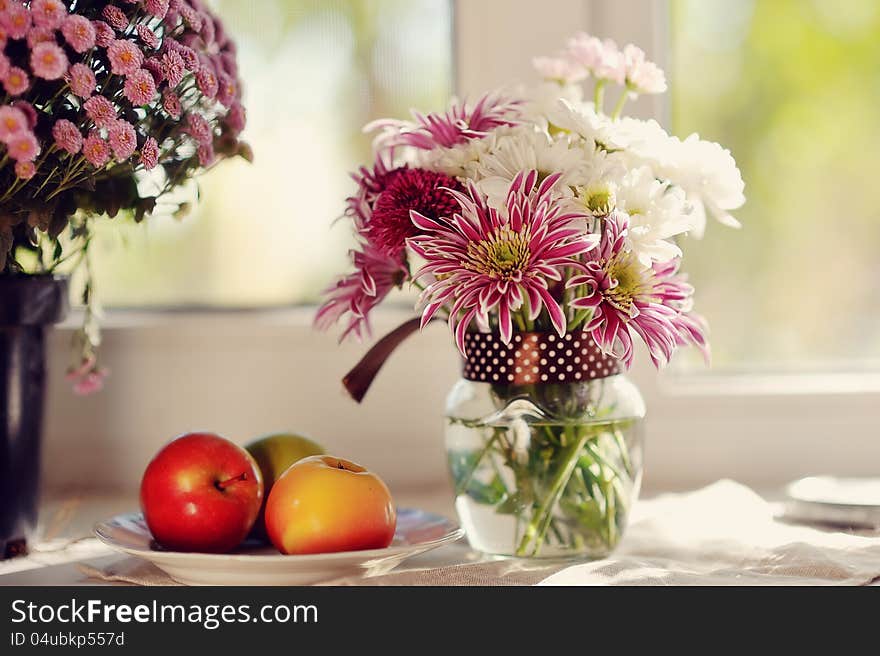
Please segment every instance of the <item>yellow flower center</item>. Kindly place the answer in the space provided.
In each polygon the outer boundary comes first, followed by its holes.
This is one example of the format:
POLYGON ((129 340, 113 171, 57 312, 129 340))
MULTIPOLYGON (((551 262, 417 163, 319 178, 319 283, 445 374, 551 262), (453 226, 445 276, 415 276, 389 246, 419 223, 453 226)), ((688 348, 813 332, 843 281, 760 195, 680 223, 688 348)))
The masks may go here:
POLYGON ((509 226, 503 226, 498 228, 485 240, 469 243, 467 250, 468 259, 462 265, 469 270, 505 280, 516 279, 518 273, 525 269, 529 263, 530 255, 529 245, 531 233, 527 230, 519 233, 512 231, 509 226))
POLYGON ((616 286, 603 292, 605 299, 614 307, 622 312, 631 313, 634 299, 649 294, 652 289, 650 275, 646 276, 643 268, 636 257, 632 252, 622 252, 614 256, 606 266, 609 276, 617 282, 616 286))

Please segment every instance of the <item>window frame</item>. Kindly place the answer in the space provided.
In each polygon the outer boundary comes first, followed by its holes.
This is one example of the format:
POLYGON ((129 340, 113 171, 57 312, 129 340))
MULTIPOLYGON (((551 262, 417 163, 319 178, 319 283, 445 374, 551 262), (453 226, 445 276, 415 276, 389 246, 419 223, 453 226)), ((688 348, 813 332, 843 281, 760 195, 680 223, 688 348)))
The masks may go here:
MULTIPOLYGON (((444 394, 454 381, 457 355, 447 331, 437 325, 408 341, 389 361, 363 406, 356 406, 338 391, 338 380, 367 347, 354 345, 337 348, 334 335, 317 335, 311 330, 312 310, 302 306, 245 312, 223 310, 107 311, 103 360, 114 370, 105 393, 83 400, 72 397, 62 377, 74 316, 51 341, 52 364, 45 458, 46 479, 53 487, 77 485, 87 479, 94 486, 126 487, 139 480, 142 464, 170 436, 191 427, 227 431, 245 440, 249 431, 272 430, 289 423, 289 428, 334 435, 334 449, 365 462, 397 486, 424 487, 446 485, 440 420, 444 394), (106 449, 115 463, 111 472, 89 455, 95 448, 106 449), (314 403, 314 394, 322 395, 326 404, 314 403), (217 363, 228 359, 228 372, 217 363)), ((761 488, 776 487, 795 477, 814 474, 875 475, 880 449, 874 426, 880 401, 880 374, 813 374, 806 376, 735 373, 655 372, 642 351, 631 374, 645 396, 649 410, 646 483, 649 490, 685 489, 727 477, 761 488)), ((663 66, 669 62, 668 2, 664 0, 554 0, 550 12, 528 0, 453 0, 453 67, 458 95, 469 97, 527 76, 532 55, 554 52, 577 29, 639 44, 663 66)), ((410 316, 400 308, 384 308, 377 313, 375 333, 379 336, 410 316)), ((653 115, 668 125, 669 105, 661 98, 651 98, 634 107, 642 115, 653 115)))

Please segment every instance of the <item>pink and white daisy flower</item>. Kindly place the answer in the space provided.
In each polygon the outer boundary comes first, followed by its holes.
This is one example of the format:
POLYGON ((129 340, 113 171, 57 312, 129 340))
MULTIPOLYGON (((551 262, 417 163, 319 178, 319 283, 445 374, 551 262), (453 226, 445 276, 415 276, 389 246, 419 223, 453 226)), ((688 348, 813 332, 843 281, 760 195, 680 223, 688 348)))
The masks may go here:
POLYGON ((135 106, 142 106, 151 102, 155 96, 157 91, 155 81, 152 74, 147 69, 140 69, 127 76, 123 89, 123 92, 126 98, 135 106))
POLYGON ((204 96, 210 99, 214 99, 217 95, 219 88, 219 82, 211 64, 205 61, 196 73, 196 78, 197 86, 204 96))
POLYGON ((602 40, 584 33, 579 33, 568 41, 568 54, 573 60, 586 68, 596 79, 607 80, 620 84, 624 84, 626 77, 626 65, 624 57, 613 40, 609 39, 602 40))
POLYGON ((553 327, 562 335, 566 329, 566 319, 560 300, 550 292, 550 283, 562 281, 564 268, 579 267, 578 257, 596 247, 597 237, 586 233, 583 222, 587 215, 566 212, 553 199, 553 189, 560 178, 559 174, 551 175, 539 184, 537 171, 522 171, 511 183, 504 212, 490 207, 474 186, 470 185, 467 194, 452 192, 460 206, 460 211, 450 218, 432 219, 412 211, 412 220, 423 234, 408 240, 408 246, 427 261, 414 278, 429 281, 420 299, 423 327, 444 306, 449 307, 449 322, 459 349, 464 353, 464 337, 472 321, 488 327, 490 313, 497 314, 498 330, 503 341, 509 344, 513 331, 512 313, 527 305, 529 319, 534 321, 546 310, 553 327))
POLYGON ((188 113, 186 119, 186 130, 198 143, 202 144, 211 143, 214 135, 210 125, 203 115, 196 113, 188 113))
POLYGON ((68 83, 73 94, 83 99, 89 99, 95 90, 97 85, 96 77, 91 68, 81 63, 75 63, 70 68, 67 75, 68 83))
POLYGON ((96 45, 96 30, 92 22, 82 16, 76 15, 69 15, 64 20, 61 26, 61 32, 68 44, 78 53, 83 53, 92 48, 96 45))
POLYGON ((359 340, 371 334, 369 315, 372 309, 384 300, 391 290, 402 285, 408 278, 407 270, 401 259, 389 257, 367 243, 358 250, 350 251, 354 266, 354 272, 344 276, 324 292, 327 299, 316 315, 315 324, 320 330, 325 330, 347 317, 347 324, 339 340, 341 341, 352 335, 359 340))
POLYGON ((143 62, 143 54, 139 48, 131 41, 122 39, 115 40, 108 46, 107 51, 111 66, 111 70, 113 74, 126 76, 131 75, 140 70, 143 62))
POLYGON ((13 138, 29 131, 29 126, 27 117, 21 109, 7 105, 0 107, 0 142, 7 143, 13 138))
POLYGON ((446 112, 423 115, 413 111, 415 122, 386 119, 372 122, 363 128, 365 132, 380 131, 374 142, 376 149, 386 149, 401 146, 410 146, 418 149, 429 150, 438 147, 451 147, 469 140, 482 138, 498 127, 516 125, 520 116, 521 101, 490 93, 483 96, 473 106, 455 99, 446 112))
POLYGON ((31 53, 30 62, 31 68, 35 76, 47 80, 53 80, 62 78, 68 69, 69 63, 66 55, 63 50, 54 42, 42 42, 33 47, 31 53))
POLYGON ((32 50, 37 44, 48 42, 55 44, 57 44, 54 30, 50 28, 38 27, 33 27, 28 33, 26 39, 28 45, 32 50))
POLYGON ((537 57, 532 60, 533 67, 537 73, 547 80, 551 80, 563 84, 568 84, 578 82, 583 80, 588 76, 588 72, 586 68, 571 58, 566 56, 559 56, 555 57, 537 57))
POLYGON ((615 213, 606 218, 599 248, 585 256, 585 272, 570 279, 566 286, 584 294, 570 301, 572 308, 591 311, 591 317, 585 327, 602 349, 618 358, 628 367, 633 360, 633 334, 638 335, 645 343, 656 366, 665 364, 679 345, 691 343, 706 351, 705 330, 699 318, 690 313, 693 289, 682 276, 677 276, 678 260, 646 267, 627 245, 628 217, 622 213, 615 213))
POLYGON ((33 23, 37 26, 54 30, 60 27, 67 16, 67 9, 63 3, 58 0, 32 0, 30 5, 33 23))
POLYGON ((12 106, 18 109, 24 113, 27 120, 27 125, 29 129, 33 130, 36 126, 38 122, 38 112, 32 104, 23 100, 17 100, 12 103, 12 106))
POLYGON ((182 106, 179 97, 174 92, 167 88, 162 95, 162 107, 171 117, 176 119, 180 117, 182 112, 182 106))

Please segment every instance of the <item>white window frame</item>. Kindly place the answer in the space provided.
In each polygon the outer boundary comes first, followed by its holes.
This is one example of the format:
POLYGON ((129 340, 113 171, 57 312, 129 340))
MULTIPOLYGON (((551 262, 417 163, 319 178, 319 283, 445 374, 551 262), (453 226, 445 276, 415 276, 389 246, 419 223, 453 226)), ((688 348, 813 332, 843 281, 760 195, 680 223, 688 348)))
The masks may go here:
MULTIPOLYGON (((243 442, 262 432, 291 428, 311 435, 339 454, 361 461, 384 476, 396 489, 447 486, 442 431, 443 398, 458 375, 458 357, 447 330, 438 324, 405 343, 387 364, 361 407, 344 397, 339 380, 367 346, 337 344, 334 334, 318 334, 311 329, 312 307, 243 313, 222 311, 157 313, 109 312, 105 320, 104 362, 113 370, 105 392, 83 400, 72 396, 63 375, 74 318, 50 340, 52 359, 44 454, 45 478, 48 488, 115 488, 132 492, 149 457, 171 436, 192 429, 211 429, 243 442)), ((773 376, 769 375, 657 375, 643 356, 632 373, 644 393, 649 409, 646 486, 649 491, 687 488, 730 477, 760 488, 776 487, 797 476, 828 472, 851 475, 875 475, 880 458, 876 408, 880 402, 880 375, 773 376)), ((455 0, 455 52, 458 94, 473 97, 484 91, 529 77, 529 61, 534 55, 554 52, 577 29, 640 44, 662 64, 666 62, 666 0, 455 0)), ((375 331, 379 336, 412 315, 389 307, 376 313, 375 331)), ((636 111, 666 119, 667 105, 660 99, 637 105, 636 111)))

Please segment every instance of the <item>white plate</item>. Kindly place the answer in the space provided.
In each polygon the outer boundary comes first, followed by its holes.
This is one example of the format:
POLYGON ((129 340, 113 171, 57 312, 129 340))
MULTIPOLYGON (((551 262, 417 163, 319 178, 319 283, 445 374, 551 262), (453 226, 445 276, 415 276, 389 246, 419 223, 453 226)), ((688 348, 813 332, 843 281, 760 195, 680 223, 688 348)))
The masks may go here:
POLYGON ((880 527, 880 478, 839 478, 827 476, 819 476, 801 479, 790 484, 786 489, 787 501, 784 514, 793 520, 831 524, 840 526, 874 528, 880 527))
POLYGON ((456 523, 444 517, 416 509, 398 509, 397 527, 393 542, 388 548, 380 549, 309 555, 282 555, 272 547, 250 546, 246 543, 237 551, 227 554, 190 553, 166 551, 154 542, 141 513, 120 514, 95 525, 95 534, 104 543, 118 550, 150 561, 178 582, 193 585, 305 585, 352 575, 373 576, 387 573, 406 559, 460 539, 465 533, 456 523))

